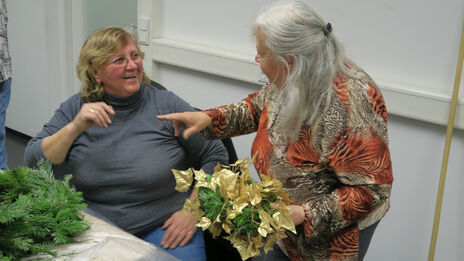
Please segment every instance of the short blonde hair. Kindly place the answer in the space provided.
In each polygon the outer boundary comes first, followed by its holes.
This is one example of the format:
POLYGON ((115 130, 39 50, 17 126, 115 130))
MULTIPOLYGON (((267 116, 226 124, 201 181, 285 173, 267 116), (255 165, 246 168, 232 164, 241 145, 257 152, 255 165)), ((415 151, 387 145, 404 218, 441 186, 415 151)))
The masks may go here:
MULTIPOLYGON (((144 59, 144 53, 140 50, 136 36, 131 35, 128 31, 118 27, 110 27, 106 28, 102 28, 96 31, 89 36, 84 43, 81 50, 76 70, 77 70, 77 75, 82 83, 81 88, 81 96, 85 102, 91 102, 100 101, 103 99, 104 91, 103 86, 96 81, 93 75, 93 72, 106 62, 113 54, 121 48, 131 39, 134 43, 141 58, 144 59)), ((147 84, 150 80, 143 72, 143 82, 147 84)))

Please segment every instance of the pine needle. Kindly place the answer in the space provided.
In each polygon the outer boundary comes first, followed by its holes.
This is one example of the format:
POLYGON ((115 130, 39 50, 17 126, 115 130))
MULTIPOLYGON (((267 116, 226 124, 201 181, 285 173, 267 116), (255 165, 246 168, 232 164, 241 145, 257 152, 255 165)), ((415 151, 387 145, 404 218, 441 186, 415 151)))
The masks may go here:
POLYGON ((23 257, 34 254, 47 254, 54 255, 52 248, 58 245, 73 242, 74 236, 88 229, 90 224, 84 221, 80 211, 85 208, 81 192, 77 192, 69 187, 70 174, 62 182, 54 178, 50 162, 41 159, 36 168, 18 167, 14 169, 5 170, 0 176, 0 260, 17 260, 23 257))

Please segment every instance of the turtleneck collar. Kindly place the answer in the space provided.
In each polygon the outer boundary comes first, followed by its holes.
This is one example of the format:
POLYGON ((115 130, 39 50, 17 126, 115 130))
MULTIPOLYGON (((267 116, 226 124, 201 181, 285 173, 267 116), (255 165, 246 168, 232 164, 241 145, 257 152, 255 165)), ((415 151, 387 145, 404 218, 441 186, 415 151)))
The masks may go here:
POLYGON ((144 85, 142 84, 137 92, 131 96, 127 97, 121 97, 105 93, 103 99, 106 104, 113 106, 114 109, 120 109, 122 110, 134 108, 140 105, 143 95, 144 89, 144 85))

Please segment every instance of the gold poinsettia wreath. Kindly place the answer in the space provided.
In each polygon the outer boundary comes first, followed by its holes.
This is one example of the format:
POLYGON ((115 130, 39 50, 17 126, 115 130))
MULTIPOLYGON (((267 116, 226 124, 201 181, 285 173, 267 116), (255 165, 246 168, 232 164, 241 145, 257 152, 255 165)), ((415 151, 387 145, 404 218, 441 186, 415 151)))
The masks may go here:
POLYGON ((183 192, 188 191, 193 182, 193 175, 196 181, 195 187, 198 191, 198 197, 193 200, 187 200, 184 205, 184 210, 191 212, 198 220, 197 226, 210 231, 214 237, 219 236, 223 229, 228 235, 223 238, 228 239, 239 252, 243 260, 260 254, 261 247, 266 252, 272 249, 274 244, 287 236, 286 231, 290 231, 296 234, 295 226, 290 217, 290 210, 286 207, 292 202, 286 193, 282 191, 282 183, 263 175, 259 184, 252 179, 249 174, 250 161, 242 159, 228 166, 217 164, 212 175, 207 174, 202 170, 189 169, 184 171, 173 170, 176 180, 176 190, 183 192))

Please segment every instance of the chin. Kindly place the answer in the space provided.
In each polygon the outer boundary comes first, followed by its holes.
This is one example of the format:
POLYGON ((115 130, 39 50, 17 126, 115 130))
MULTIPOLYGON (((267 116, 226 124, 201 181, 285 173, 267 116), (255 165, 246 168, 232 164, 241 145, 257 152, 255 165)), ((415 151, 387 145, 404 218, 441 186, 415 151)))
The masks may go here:
POLYGON ((128 86, 127 90, 132 93, 134 93, 140 90, 140 83, 139 83, 135 85, 128 86))
POLYGON ((121 89, 122 93, 121 92, 122 97, 128 97, 133 95, 140 90, 140 84, 132 84, 130 85, 126 85, 121 89))

